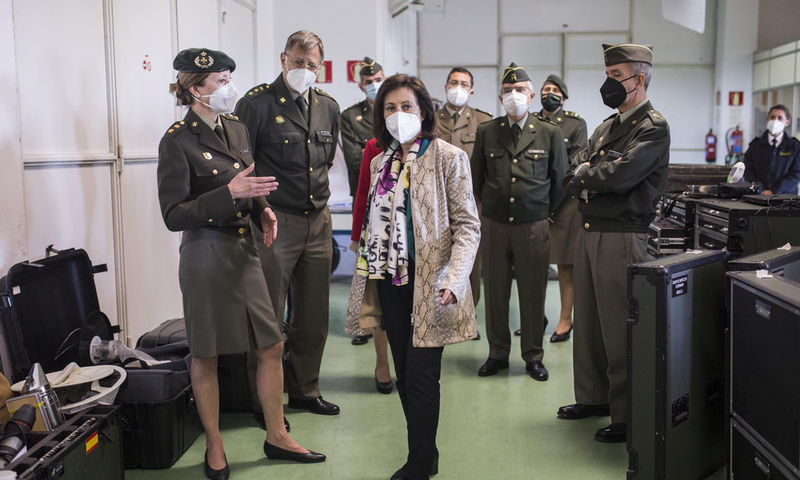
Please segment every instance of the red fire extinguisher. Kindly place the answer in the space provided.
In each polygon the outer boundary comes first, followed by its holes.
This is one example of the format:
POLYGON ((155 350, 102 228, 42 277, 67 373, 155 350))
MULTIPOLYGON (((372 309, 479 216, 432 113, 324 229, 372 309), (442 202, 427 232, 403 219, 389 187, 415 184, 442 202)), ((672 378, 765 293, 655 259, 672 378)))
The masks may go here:
POLYGON ((705 158, 707 163, 716 163, 716 146, 717 140, 716 135, 713 134, 713 129, 710 129, 708 133, 705 138, 705 154, 706 154, 705 158))
POLYGON ((740 125, 737 125, 727 131, 726 138, 726 142, 728 149, 728 154, 726 157, 726 165, 732 165, 739 161, 743 155, 744 150, 743 148, 744 142, 743 133, 740 129, 740 125))

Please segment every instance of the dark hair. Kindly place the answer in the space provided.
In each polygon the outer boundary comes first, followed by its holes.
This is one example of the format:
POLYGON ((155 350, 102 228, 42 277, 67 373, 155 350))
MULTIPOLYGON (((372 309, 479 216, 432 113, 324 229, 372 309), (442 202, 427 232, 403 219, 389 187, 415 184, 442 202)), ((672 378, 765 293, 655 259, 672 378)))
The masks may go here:
POLYGON ((791 115, 789 109, 785 106, 781 104, 778 104, 771 107, 768 112, 768 118, 770 113, 774 110, 781 110, 784 112, 787 119, 791 119, 791 115))
POLYGON ((375 99, 374 106, 373 134, 377 140, 378 146, 384 150, 391 145, 393 138, 386 127, 384 115, 384 106, 386 96, 393 91, 403 88, 407 88, 413 91, 421 111, 424 115, 421 128, 420 137, 424 139, 433 139, 438 137, 438 124, 432 100, 424 84, 419 78, 402 74, 396 74, 386 79, 382 84, 375 99))
POLYGON ((447 82, 449 82, 451 77, 453 73, 464 73, 468 74, 470 78, 470 82, 471 86, 474 86, 474 78, 471 72, 465 68, 461 67, 453 67, 449 73, 447 78, 447 82))
POLYGON ((189 89, 193 86, 203 86, 207 77, 211 74, 208 72, 204 72, 200 73, 178 73, 176 82, 169 85, 169 92, 175 96, 177 106, 187 106, 192 104, 194 99, 189 89))

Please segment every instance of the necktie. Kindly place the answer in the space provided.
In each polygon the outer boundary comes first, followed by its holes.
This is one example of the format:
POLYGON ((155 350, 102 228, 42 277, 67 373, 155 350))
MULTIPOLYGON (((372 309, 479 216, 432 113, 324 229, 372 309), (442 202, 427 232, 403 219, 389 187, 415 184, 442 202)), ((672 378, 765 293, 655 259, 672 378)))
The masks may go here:
POLYGON ((457 111, 456 113, 454 113, 452 117, 454 126, 456 124, 460 115, 457 111))
POLYGON ((227 143, 224 132, 224 130, 221 125, 217 125, 214 129, 215 134, 217 135, 224 145, 228 146, 227 143))
POLYGON ((521 131, 521 127, 517 124, 515 123, 512 127, 512 137, 515 148, 516 147, 520 136, 521 131))
POLYGON ((620 119, 620 115, 617 115, 614 119, 611 129, 612 132, 621 124, 620 119))
POLYGON ((773 150, 777 148, 777 139, 773 139, 772 142, 772 146, 773 150))
POLYGON ((308 104, 304 96, 302 95, 297 97, 296 102, 301 112, 306 123, 307 126, 309 122, 308 104))

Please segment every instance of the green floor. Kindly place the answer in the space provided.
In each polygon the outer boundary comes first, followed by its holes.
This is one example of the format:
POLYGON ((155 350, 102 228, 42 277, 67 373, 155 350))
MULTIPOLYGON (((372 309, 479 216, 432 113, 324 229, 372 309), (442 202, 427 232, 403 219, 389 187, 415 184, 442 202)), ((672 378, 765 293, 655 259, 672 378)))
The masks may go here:
MULTIPOLYGON (((511 368, 495 377, 479 378, 476 372, 488 355, 487 341, 473 341, 446 348, 443 361, 441 414, 438 441, 441 456, 438 480, 463 479, 621 480, 625 478, 627 455, 624 444, 607 445, 593 440, 594 431, 609 424, 609 418, 596 418, 579 421, 562 421, 555 418, 558 406, 573 402, 572 377, 572 341, 554 345, 546 342, 544 362, 550 372, 550 381, 538 383, 526 375, 515 337, 511 368)), ((343 331, 344 314, 349 291, 349 279, 339 279, 332 282, 330 332, 322 367, 321 389, 325 398, 341 406, 342 413, 335 417, 325 417, 287 409, 286 414, 292 426, 292 436, 304 446, 327 455, 327 463, 313 465, 268 461, 262 451, 264 432, 256 427, 250 414, 224 413, 221 420, 227 455, 234 479, 297 479, 386 480, 404 463, 407 451, 404 421, 398 395, 383 396, 374 391, 374 350, 372 345, 353 347, 343 331)), ((189 479, 204 478, 202 466, 205 443, 202 435, 170 470, 128 470, 125 476, 130 480, 189 479)), ((546 313, 551 320, 559 317, 558 282, 549 282, 546 313)), ((518 326, 517 301, 512 301, 512 326, 518 326)), ((483 303, 478 307, 479 329, 483 330, 483 303)), ((555 326, 553 321, 548 328, 548 338, 555 326)), ((718 472, 712 479, 723 479, 722 472, 718 472)))

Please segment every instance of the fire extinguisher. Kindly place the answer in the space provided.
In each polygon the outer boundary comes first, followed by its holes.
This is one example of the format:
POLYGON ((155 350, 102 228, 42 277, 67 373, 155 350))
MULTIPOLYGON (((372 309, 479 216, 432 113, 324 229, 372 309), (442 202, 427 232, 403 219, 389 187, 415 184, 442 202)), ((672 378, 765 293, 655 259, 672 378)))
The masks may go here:
POLYGON ((726 165, 732 165, 741 160, 743 153, 743 145, 744 141, 743 137, 743 133, 740 129, 740 125, 737 125, 729 129, 726 135, 726 141, 728 149, 728 154, 726 157, 726 165))
POLYGON ((705 138, 705 142, 706 146, 705 148, 706 160, 707 163, 712 163, 712 164, 716 162, 716 149, 717 137, 713 133, 713 129, 710 129, 708 133, 705 138))

